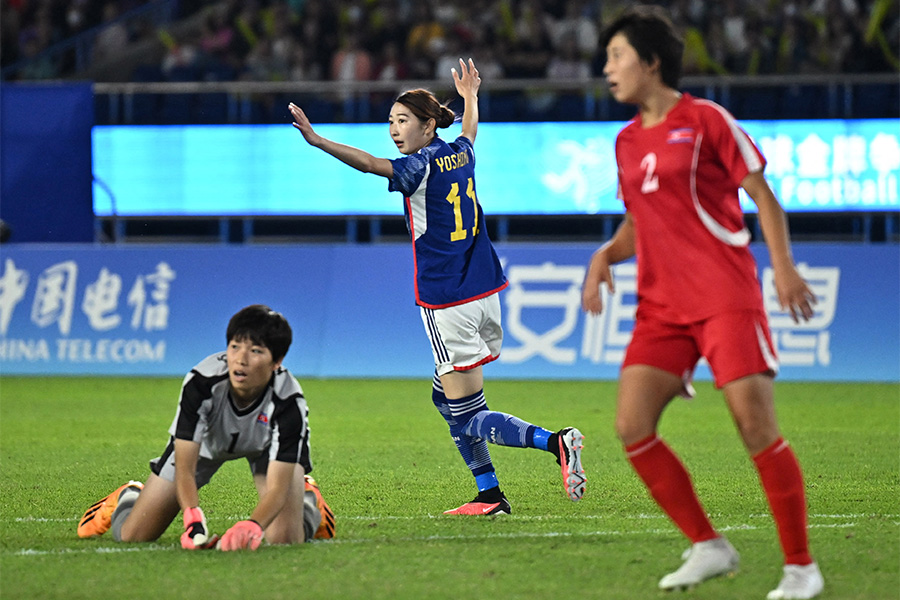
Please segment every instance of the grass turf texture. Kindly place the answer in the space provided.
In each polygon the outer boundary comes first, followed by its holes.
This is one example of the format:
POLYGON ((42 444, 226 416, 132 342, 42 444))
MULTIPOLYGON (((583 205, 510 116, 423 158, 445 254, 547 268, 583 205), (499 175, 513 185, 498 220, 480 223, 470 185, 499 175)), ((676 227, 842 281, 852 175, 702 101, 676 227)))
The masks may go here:
MULTIPOLYGON (((181 380, 166 378, 3 378, 0 382, 0 447, 2 471, 0 494, 0 595, 4 598, 346 598, 542 598, 573 595, 582 598, 762 599, 780 578, 781 553, 756 474, 742 447, 719 394, 709 383, 699 383, 697 400, 671 404, 660 431, 686 462, 716 526, 726 533, 743 557, 739 575, 711 581, 683 595, 657 591, 658 578, 677 567, 686 541, 657 509, 627 463, 613 434, 614 382, 487 382, 488 405, 552 429, 575 424, 587 436, 584 460, 589 480, 585 499, 574 504, 565 497, 555 460, 544 452, 490 446, 502 485, 513 506, 513 515, 494 519, 443 516, 441 512, 471 499, 476 489, 430 400, 430 381, 301 380, 310 405, 314 472, 338 519, 338 539, 295 547, 263 546, 257 553, 184 552, 179 547, 180 517, 156 544, 116 544, 109 534, 99 539, 79 540, 74 531, 82 510, 129 478, 146 479, 148 460, 162 452, 181 380)), ((897 385, 781 383, 775 386, 781 427, 802 461, 807 481, 812 548, 826 578, 825 599, 888 599, 900 597, 900 507, 898 503, 898 457, 900 453, 900 408, 897 385)), ((228 463, 200 494, 211 530, 221 533, 251 511, 257 499, 244 460, 228 463)))

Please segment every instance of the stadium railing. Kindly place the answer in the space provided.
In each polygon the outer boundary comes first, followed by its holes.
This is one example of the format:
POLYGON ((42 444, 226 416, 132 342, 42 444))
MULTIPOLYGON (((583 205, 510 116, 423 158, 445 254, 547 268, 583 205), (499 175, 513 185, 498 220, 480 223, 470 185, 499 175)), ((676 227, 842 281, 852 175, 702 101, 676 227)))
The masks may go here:
MULTIPOLYGON (((306 102, 313 122, 384 122, 394 97, 403 90, 422 86, 448 98, 456 96, 449 80, 368 81, 293 81, 271 82, 233 81, 139 81, 94 83, 97 124, 269 123, 290 121, 286 101, 306 102)), ((682 89, 722 104, 740 119, 895 118, 900 116, 900 76, 895 73, 875 74, 722 76, 689 76, 682 79, 682 89)), ((604 78, 597 78, 585 81, 546 79, 505 79, 483 82, 480 94, 481 119, 485 121, 536 121, 627 120, 633 113, 633 109, 619 104, 609 96, 604 78)))

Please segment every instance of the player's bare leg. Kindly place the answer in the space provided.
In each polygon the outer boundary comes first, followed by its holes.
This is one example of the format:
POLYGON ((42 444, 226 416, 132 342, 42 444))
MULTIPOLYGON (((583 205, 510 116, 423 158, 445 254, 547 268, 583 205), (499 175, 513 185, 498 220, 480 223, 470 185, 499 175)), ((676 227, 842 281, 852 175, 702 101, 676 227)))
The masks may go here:
MULTIPOLYGON (((153 541, 159 538, 166 530, 178 514, 180 510, 176 495, 175 484, 151 473, 144 487, 130 512, 125 516, 117 537, 117 541, 134 542, 153 541)), ((116 520, 122 515, 114 515, 114 534, 116 529, 116 520)))
POLYGON ((722 388, 740 434, 755 464, 775 522, 784 556, 783 577, 777 588, 769 592, 768 599, 779 600, 785 598, 800 599, 813 598, 820 593, 824 585, 822 576, 810 553, 808 545, 806 498, 801 468, 792 449, 780 434, 774 407, 774 383, 771 375, 757 374, 728 383, 722 388))
POLYGON ((774 384, 772 376, 758 374, 736 380, 723 386, 724 395, 739 433, 749 453, 753 456, 764 450, 780 437, 774 405, 774 384))
POLYGON ((624 445, 628 446, 655 434, 662 412, 671 400, 681 392, 684 386, 681 378, 660 369, 644 365, 632 365, 623 369, 620 378, 617 399, 616 419, 615 424, 618 436, 624 445))
POLYGON ((682 555, 684 562, 679 569, 663 577, 658 586, 665 590, 690 588, 710 578, 736 571, 738 563, 738 555, 727 541, 716 533, 696 495, 689 475, 681 461, 657 434, 657 426, 663 411, 671 400, 685 391, 685 383, 680 377, 660 369, 644 365, 629 365, 621 373, 617 407, 616 428, 630 462, 656 502, 692 543, 691 548, 682 555))

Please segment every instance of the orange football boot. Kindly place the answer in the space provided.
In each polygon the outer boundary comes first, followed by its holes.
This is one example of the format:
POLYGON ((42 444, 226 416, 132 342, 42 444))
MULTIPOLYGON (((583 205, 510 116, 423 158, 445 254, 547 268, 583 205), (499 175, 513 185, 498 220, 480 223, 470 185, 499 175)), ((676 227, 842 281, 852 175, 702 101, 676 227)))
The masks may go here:
POLYGON ((316 499, 316 507, 320 510, 322 517, 321 522, 312 539, 330 539, 335 537, 336 530, 334 514, 324 499, 315 480, 310 475, 305 475, 305 492, 314 492, 316 499))
POLYGON ((127 490, 132 489, 139 492, 144 487, 140 481, 130 481, 121 486, 107 496, 95 503, 86 510, 77 527, 77 533, 79 537, 84 538, 99 536, 108 531, 111 526, 111 517, 117 506, 120 496, 127 490))

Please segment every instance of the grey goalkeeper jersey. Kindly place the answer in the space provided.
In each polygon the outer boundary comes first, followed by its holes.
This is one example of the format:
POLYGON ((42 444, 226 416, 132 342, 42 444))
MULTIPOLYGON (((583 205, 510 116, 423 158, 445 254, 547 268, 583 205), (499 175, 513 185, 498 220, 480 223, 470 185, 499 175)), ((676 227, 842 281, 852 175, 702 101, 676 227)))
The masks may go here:
POLYGON ((216 461, 225 461, 244 457, 255 458, 266 452, 270 460, 301 464, 308 474, 312 469, 309 452, 308 408, 300 385, 287 369, 281 368, 274 373, 261 397, 248 408, 238 409, 231 398, 225 353, 217 353, 209 356, 194 367, 184 380, 177 412, 169 432, 176 439, 189 440, 200 443, 200 457, 216 461))

